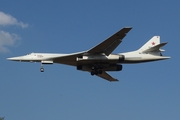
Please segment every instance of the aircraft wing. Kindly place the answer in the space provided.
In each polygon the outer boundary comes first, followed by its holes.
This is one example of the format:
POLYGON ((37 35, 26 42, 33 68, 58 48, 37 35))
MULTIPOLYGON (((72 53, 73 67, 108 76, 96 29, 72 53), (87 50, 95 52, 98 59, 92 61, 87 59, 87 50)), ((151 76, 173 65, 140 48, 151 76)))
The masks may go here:
POLYGON ((102 74, 100 74, 96 75, 111 82, 118 81, 118 80, 109 75, 106 71, 103 71, 102 74))
POLYGON ((87 51, 87 53, 96 54, 101 53, 105 53, 107 56, 112 53, 117 46, 122 42, 122 40, 126 35, 132 28, 131 27, 129 28, 124 28, 120 30, 116 33, 107 39, 91 49, 87 51))

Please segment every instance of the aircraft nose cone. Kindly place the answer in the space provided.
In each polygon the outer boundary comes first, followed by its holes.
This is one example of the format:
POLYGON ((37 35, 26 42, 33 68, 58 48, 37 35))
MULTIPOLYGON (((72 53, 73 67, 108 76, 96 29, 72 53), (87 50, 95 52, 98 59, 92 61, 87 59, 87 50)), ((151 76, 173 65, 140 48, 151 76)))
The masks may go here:
POLYGON ((7 60, 12 60, 14 58, 7 58, 7 60))
POLYGON ((22 59, 22 57, 10 57, 12 58, 7 58, 7 60, 16 61, 21 61, 22 59))

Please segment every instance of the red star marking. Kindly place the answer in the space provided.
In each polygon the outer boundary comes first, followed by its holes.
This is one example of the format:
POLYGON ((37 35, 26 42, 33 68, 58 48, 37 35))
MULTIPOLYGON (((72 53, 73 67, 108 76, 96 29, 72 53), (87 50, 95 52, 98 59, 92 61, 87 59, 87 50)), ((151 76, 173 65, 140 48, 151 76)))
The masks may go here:
POLYGON ((152 45, 155 45, 155 42, 152 42, 152 45))

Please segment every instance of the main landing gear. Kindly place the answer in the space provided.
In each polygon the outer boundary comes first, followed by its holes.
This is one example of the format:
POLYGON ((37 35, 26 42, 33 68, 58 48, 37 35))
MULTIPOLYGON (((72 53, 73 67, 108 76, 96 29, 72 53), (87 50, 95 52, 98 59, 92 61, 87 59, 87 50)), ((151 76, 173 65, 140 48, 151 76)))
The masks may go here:
POLYGON ((103 71, 102 70, 103 66, 101 65, 95 64, 90 68, 92 69, 91 74, 91 75, 95 75, 102 74, 103 71))

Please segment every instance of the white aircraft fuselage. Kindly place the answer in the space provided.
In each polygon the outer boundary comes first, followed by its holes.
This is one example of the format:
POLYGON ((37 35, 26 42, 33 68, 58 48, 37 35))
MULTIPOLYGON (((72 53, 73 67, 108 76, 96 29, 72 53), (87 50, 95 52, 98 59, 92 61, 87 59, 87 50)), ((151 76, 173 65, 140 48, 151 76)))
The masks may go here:
MULTIPOLYGON (((76 53, 66 54, 61 54, 41 53, 32 53, 22 56, 8 58, 8 60, 24 62, 41 62, 41 64, 51 64, 56 63, 69 65, 78 67, 77 68, 77 70, 87 71, 91 73, 91 75, 96 75, 109 81, 118 81, 118 80, 109 75, 106 71, 121 71, 122 69, 122 64, 129 64, 146 62, 162 60, 171 58, 169 57, 162 56, 162 52, 165 50, 159 49, 168 43, 160 43, 160 36, 155 36, 152 38, 145 44, 139 49, 131 52, 120 53, 116 54, 112 54, 112 52, 122 41, 122 40, 126 35, 132 28, 123 28, 112 36, 96 46, 89 50, 76 53)), ((42 66, 41 68, 41 72, 44 72, 44 68, 42 66)))

